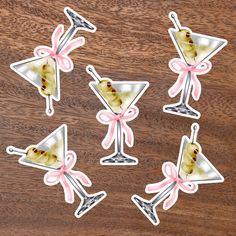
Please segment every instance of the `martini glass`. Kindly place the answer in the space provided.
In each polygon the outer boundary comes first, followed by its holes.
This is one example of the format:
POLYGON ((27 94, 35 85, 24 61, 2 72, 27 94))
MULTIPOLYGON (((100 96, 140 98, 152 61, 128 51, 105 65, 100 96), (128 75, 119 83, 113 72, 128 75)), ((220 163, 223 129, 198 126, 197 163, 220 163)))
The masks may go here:
MULTIPOLYGON (((95 70, 92 65, 88 65, 86 69, 88 74, 90 74, 95 81, 89 83, 90 88, 91 88, 106 108, 116 115, 125 114, 139 99, 143 94, 148 87, 149 83, 145 81, 136 82, 122 81, 113 81, 108 78, 101 78, 95 70), (113 103, 110 99, 110 92, 101 92, 98 86, 102 81, 109 81, 113 89, 115 89, 118 98, 120 98, 123 104, 118 105, 113 103)), ((123 136, 120 119, 118 119, 116 123, 115 151, 113 154, 106 157, 101 158, 100 163, 103 165, 138 165, 138 159, 134 157, 128 155, 124 153, 123 146, 123 136)))
MULTIPOLYGON (((216 183, 220 183, 224 181, 223 177, 218 171, 202 153, 200 144, 196 142, 197 134, 199 127, 198 123, 194 123, 191 128, 192 129, 191 136, 191 140, 186 136, 182 137, 179 154, 177 166, 178 173, 178 177, 184 180, 189 180, 192 182, 199 184, 216 183), (193 145, 193 146, 197 145, 197 157, 196 162, 193 169, 186 172, 184 165, 186 165, 186 152, 185 154, 187 144, 193 145)), ((174 181, 174 182, 170 183, 166 188, 156 194, 151 200, 147 200, 137 195, 133 195, 131 199, 135 204, 151 222, 154 225, 158 225, 160 222, 155 209, 157 205, 161 203, 165 199, 167 198, 174 188, 178 182, 174 181)))
MULTIPOLYGON (((168 30, 171 38, 180 56, 185 62, 187 66, 196 66, 202 62, 207 61, 222 49, 228 42, 224 39, 218 38, 205 35, 199 34, 193 32, 189 29, 181 26, 178 20, 176 12, 170 12, 169 17, 173 23, 176 29, 171 28, 168 30), (183 47, 184 44, 181 45, 180 40, 179 41, 177 35, 180 30, 186 30, 190 32, 190 36, 195 46, 196 55, 194 57, 187 54, 183 47)), ((200 118, 200 113, 188 105, 189 98, 191 90, 192 85, 191 80, 191 71, 188 71, 185 81, 185 85, 181 88, 182 90, 179 103, 168 105, 163 106, 163 112, 171 113, 176 115, 185 116, 196 119, 200 118)))
MULTIPOLYGON (((55 59, 49 55, 44 57, 34 57, 11 64, 9 67, 22 77, 33 85, 38 88, 39 92, 46 100, 46 114, 50 116, 54 114, 53 104, 53 100, 58 101, 60 100, 60 79, 59 68, 57 63, 55 59), (46 83, 43 83, 42 78, 42 68, 46 68, 44 75, 47 74, 47 79, 46 83), (45 85, 50 86, 50 91, 45 89, 45 85)), ((64 12, 71 22, 71 26, 61 39, 58 46, 56 50, 57 56, 61 51, 67 44, 72 38, 77 31, 78 30, 83 30, 91 32, 96 32, 96 27, 84 18, 78 14, 68 7, 64 8, 64 12)))
MULTIPOLYGON (((8 154, 13 155, 18 155, 22 157, 18 160, 20 164, 46 170, 58 170, 62 168, 65 162, 64 161, 67 151, 67 125, 62 125, 38 144, 36 145, 32 145, 24 149, 15 148, 14 146, 10 146, 6 149, 8 154), (31 150, 35 151, 35 149, 39 150, 43 153, 48 152, 51 156, 55 155, 58 159, 53 163, 44 162, 42 156, 43 154, 38 157, 33 159, 29 157, 31 150)), ((81 202, 79 206, 75 212, 75 217, 79 218, 95 206, 106 197, 106 193, 103 191, 93 194, 88 194, 79 182, 68 173, 64 172, 65 177, 69 180, 75 191, 80 198, 81 202)))

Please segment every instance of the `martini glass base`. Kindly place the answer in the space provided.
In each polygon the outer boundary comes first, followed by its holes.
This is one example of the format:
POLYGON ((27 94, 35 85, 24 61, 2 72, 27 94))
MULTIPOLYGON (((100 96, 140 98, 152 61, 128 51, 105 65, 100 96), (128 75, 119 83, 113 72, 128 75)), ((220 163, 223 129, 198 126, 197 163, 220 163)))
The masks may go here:
POLYGON ((132 200, 135 204, 143 213, 151 222, 154 225, 158 225, 160 221, 159 220, 156 214, 155 209, 155 205, 153 205, 150 201, 146 201, 146 200, 142 198, 137 195, 133 195, 132 198, 132 200))
POLYGON ((78 208, 75 213, 75 215, 78 219, 79 218, 94 207, 106 197, 108 195, 103 191, 102 191, 95 194, 86 196, 81 202, 80 206, 78 208))
POLYGON ((134 157, 129 156, 123 153, 116 153, 111 156, 101 158, 100 163, 102 165, 137 165, 138 163, 138 159, 134 157))
POLYGON ((198 119, 200 118, 200 113, 195 110, 191 107, 190 106, 183 103, 181 103, 177 104, 167 105, 163 107, 163 111, 169 113, 182 116, 186 116, 191 118, 198 119))

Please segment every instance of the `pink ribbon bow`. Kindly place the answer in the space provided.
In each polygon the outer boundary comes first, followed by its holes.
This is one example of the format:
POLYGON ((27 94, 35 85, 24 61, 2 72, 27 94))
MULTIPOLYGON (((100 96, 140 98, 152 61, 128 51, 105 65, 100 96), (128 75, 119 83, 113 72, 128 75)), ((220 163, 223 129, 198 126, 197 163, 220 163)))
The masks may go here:
POLYGON ((60 170, 51 170, 46 173, 44 177, 44 183, 50 186, 58 184, 60 182, 64 190, 65 197, 65 201, 69 203, 73 203, 74 201, 74 192, 73 187, 67 178, 64 173, 66 173, 78 180, 85 186, 90 187, 92 184, 89 178, 83 173, 79 171, 73 171, 72 168, 73 168, 75 164, 77 159, 76 154, 72 151, 68 151, 66 155, 64 167, 63 165, 60 170))
POLYGON ((168 92, 170 97, 174 97, 183 89, 184 85, 184 80, 189 72, 191 72, 191 82, 193 86, 192 95, 194 99, 194 100, 198 100, 200 96, 201 92, 201 85, 196 75, 204 74, 210 71, 211 67, 211 63, 208 61, 202 62, 194 66, 188 66, 185 62, 178 58, 173 58, 175 59, 170 60, 169 65, 170 69, 174 72, 179 74, 178 78, 174 85, 170 88, 168 92))
POLYGON ((85 38, 83 37, 79 37, 75 39, 71 40, 65 44, 64 48, 59 52, 58 53, 56 52, 59 44, 59 41, 61 37, 64 32, 64 26, 62 25, 58 25, 58 26, 54 31, 51 38, 52 42, 52 46, 51 48, 47 46, 39 46, 34 49, 34 55, 39 57, 43 57, 50 56, 56 60, 58 64, 60 69, 65 72, 71 71, 73 68, 73 63, 69 56, 67 55, 73 50, 85 44, 85 38))
POLYGON ((107 110, 103 110, 99 111, 97 115, 97 119, 100 123, 104 124, 109 125, 108 131, 106 136, 102 142, 102 145, 104 149, 108 149, 114 141, 115 137, 116 129, 115 131, 117 121, 119 120, 121 125, 121 129, 122 131, 125 135, 125 141, 128 146, 132 148, 134 140, 132 129, 125 123, 134 119, 138 116, 139 110, 136 106, 135 106, 131 108, 118 115, 111 112, 107 110))
POLYGON ((176 182, 175 186, 174 187, 169 193, 169 197, 165 200, 163 205, 163 209, 167 210, 168 209, 174 205, 178 198, 178 193, 179 189, 187 193, 195 193, 198 189, 198 184, 194 183, 189 180, 184 180, 178 177, 177 168, 172 162, 164 162, 162 166, 162 171, 165 177, 167 178, 162 181, 154 184, 148 184, 146 187, 145 191, 148 193, 154 193, 159 192, 164 189, 172 183, 176 182))

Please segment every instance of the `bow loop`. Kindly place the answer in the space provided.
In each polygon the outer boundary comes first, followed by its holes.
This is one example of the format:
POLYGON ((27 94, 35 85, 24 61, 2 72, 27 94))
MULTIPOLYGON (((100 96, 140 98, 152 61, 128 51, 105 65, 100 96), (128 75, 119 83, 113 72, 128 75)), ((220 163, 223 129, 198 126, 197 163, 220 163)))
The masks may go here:
POLYGON ((62 168, 65 170, 71 170, 74 166, 77 160, 77 158, 76 154, 72 151, 68 151, 65 158, 65 164, 62 168))
POLYGON ((44 180, 48 183, 45 183, 50 186, 52 186, 58 184, 60 181, 60 174, 56 172, 52 173, 51 173, 49 177, 47 175, 47 178, 44 176, 46 179, 44 180))
POLYGON ((162 168, 163 175, 167 178, 162 181, 154 184, 148 184, 146 187, 145 191, 148 193, 156 193, 161 191, 165 189, 173 183, 175 183, 174 187, 172 189, 169 193, 169 197, 165 199, 163 206, 164 209, 166 210, 173 206, 177 200, 178 198, 178 191, 180 190, 186 193, 195 193, 198 189, 198 185, 186 179, 185 180, 178 177, 178 172, 177 168, 173 163, 169 162, 164 162, 162 168))
POLYGON ((75 164, 77 159, 76 154, 72 151, 68 151, 66 154, 65 160, 65 164, 58 170, 51 170, 46 173, 44 177, 44 183, 50 186, 58 184, 60 182, 64 190, 65 197, 65 201, 69 203, 73 203, 74 201, 74 192, 73 187, 70 182, 65 175, 65 173, 69 174, 72 177, 79 180, 83 185, 89 187, 91 186, 91 182, 89 178, 83 173, 79 171, 76 171, 72 170, 75 164))
POLYGON ((107 134, 102 142, 102 145, 104 149, 108 149, 114 141, 115 137, 117 121, 120 121, 121 129, 122 131, 125 135, 125 141, 128 146, 132 148, 134 140, 132 129, 125 123, 134 119, 138 116, 139 110, 136 106, 132 107, 120 114, 114 114, 113 112, 106 110, 102 110, 97 113, 97 120, 101 123, 107 125, 109 125, 107 134))
POLYGON ((178 74, 179 74, 177 81, 175 83, 168 91, 170 97, 174 97, 183 89, 184 85, 184 81, 187 76, 187 75, 190 71, 190 75, 191 83, 193 87, 192 96, 194 100, 198 100, 200 96, 201 92, 201 85, 196 75, 199 75, 204 74, 210 71, 211 67, 211 63, 209 61, 201 62, 196 65, 192 66, 188 66, 184 61, 178 58, 173 58, 175 59, 170 60, 169 65, 170 69, 174 72, 178 74))
POLYGON ((188 182, 184 181, 181 183, 180 183, 182 191, 186 192, 187 194, 189 190, 191 194, 191 192, 196 192, 197 190, 196 184, 192 182, 186 181, 188 182))
POLYGON ((186 67, 185 61, 184 63, 182 60, 178 59, 179 60, 175 59, 171 59, 173 60, 170 60, 169 65, 170 69, 174 72, 176 73, 180 73, 186 71, 188 72, 188 68, 190 69, 191 67, 186 67))
POLYGON ((164 164, 163 162, 162 169, 163 175, 168 178, 175 179, 178 177, 177 174, 176 170, 175 169, 175 165, 171 162, 165 162, 164 164))
POLYGON ((212 65, 210 61, 205 61, 203 62, 202 62, 198 64, 196 66, 195 65, 193 69, 194 69, 195 74, 199 74, 199 75, 208 73, 211 69, 212 67, 212 65))
POLYGON ((109 112, 106 110, 103 110, 99 111, 97 115, 97 119, 98 119, 100 123, 104 124, 108 124, 113 121, 116 120, 118 120, 120 116, 115 114, 111 112, 109 112))
POLYGON ((71 51, 83 45, 84 45, 85 41, 84 37, 79 37, 75 39, 71 40, 65 44, 64 48, 59 52, 57 52, 57 49, 59 45, 61 36, 64 32, 64 26, 62 25, 58 25, 58 26, 54 31, 52 35, 52 46, 51 48, 47 46, 39 46, 35 48, 34 53, 35 56, 42 57, 50 56, 56 60, 58 64, 60 69, 65 72, 70 72, 73 68, 73 63, 71 59, 68 55, 71 51))

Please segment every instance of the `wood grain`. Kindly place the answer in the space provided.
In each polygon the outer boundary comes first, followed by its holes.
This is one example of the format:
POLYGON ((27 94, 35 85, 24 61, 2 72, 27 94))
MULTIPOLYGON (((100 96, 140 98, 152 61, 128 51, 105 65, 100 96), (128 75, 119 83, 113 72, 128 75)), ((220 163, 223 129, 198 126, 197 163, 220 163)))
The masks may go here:
POLYGON ((213 235, 218 236, 235 235, 236 229, 236 166, 235 162, 236 150, 235 140, 236 134, 236 109, 235 50, 236 6, 235 1, 211 1, 201 0, 197 1, 117 0, 52 1, 48 0, 31 1, 27 0, 0 0, 0 31, 0 57, 1 61, 0 78, 0 90, 1 116, 0 125, 1 153, 0 164, 1 168, 0 189, 0 236, 39 236, 43 235, 58 236, 94 236, 117 235, 128 236, 213 235), (195 195, 180 193, 178 202, 169 211, 164 211, 159 205, 157 209, 162 224, 155 228, 143 215, 129 199, 135 192, 148 199, 153 196, 144 193, 145 184, 162 180, 161 165, 166 160, 176 162, 181 136, 190 134, 190 127, 193 120, 162 113, 163 105, 177 101, 178 97, 169 99, 167 92, 178 76, 168 69, 168 60, 178 56, 166 30, 172 26, 167 14, 174 9, 178 14, 182 24, 189 27, 194 31, 213 36, 226 38, 230 43, 211 60, 213 68, 208 74, 200 76, 202 87, 202 94, 198 103, 190 99, 190 104, 201 113, 199 139, 204 153, 224 176, 226 181, 222 184, 202 185, 195 195), (117 80, 149 80, 150 86, 138 103, 140 114, 137 119, 129 123, 135 134, 135 146, 131 149, 125 147, 127 153, 139 158, 139 165, 132 167, 104 167, 99 164, 100 158, 113 152, 113 148, 104 151, 100 144, 106 132, 106 127, 96 121, 95 115, 103 106, 87 85, 91 79, 85 70, 86 64, 93 64, 101 75, 117 80), (6 146, 13 145, 23 148, 38 142, 63 123, 68 125, 69 148, 77 153, 79 159, 75 168, 84 172, 91 178, 93 185, 87 192, 92 193, 105 189, 109 196, 81 219, 76 219, 73 214, 79 203, 79 198, 71 205, 65 203, 61 186, 47 187, 43 182, 44 171, 19 165, 16 156, 8 156, 5 151, 6 146), (31 57, 34 48, 39 45, 51 45, 50 37, 55 27, 61 22, 68 28, 69 23, 63 12, 64 6, 69 6, 95 24, 99 30, 94 34, 81 31, 77 33, 86 37, 85 46, 70 53, 76 67, 69 73, 61 73, 61 101, 54 104, 55 112, 54 117, 47 117, 44 112, 45 102, 34 87, 21 78, 8 67, 11 63, 31 57))

